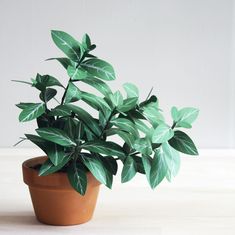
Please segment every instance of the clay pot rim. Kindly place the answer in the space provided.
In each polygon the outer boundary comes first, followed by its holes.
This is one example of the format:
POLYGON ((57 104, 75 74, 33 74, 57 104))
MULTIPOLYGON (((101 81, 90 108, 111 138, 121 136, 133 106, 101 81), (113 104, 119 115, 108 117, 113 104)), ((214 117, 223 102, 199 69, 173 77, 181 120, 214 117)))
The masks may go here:
MULTIPOLYGON (((38 170, 33 168, 35 166, 39 164, 41 164, 47 160, 49 158, 46 156, 40 156, 36 157, 30 158, 26 160, 22 163, 22 167, 26 169, 28 170, 26 171, 36 172, 34 171, 38 172, 38 170)), ((55 172, 49 175, 57 175, 66 174, 66 172, 58 171, 60 172, 55 172)))
MULTIPOLYGON (((67 176, 67 172, 57 172, 44 176, 39 176, 38 173, 40 171, 31 167, 34 166, 38 164, 41 164, 47 160, 49 158, 46 156, 39 156, 41 157, 36 157, 25 160, 22 164, 23 176, 24 181, 28 186, 33 187, 56 189, 58 188, 63 189, 65 189, 74 190, 71 185, 69 181, 67 176)), ((93 175, 89 170, 87 173, 87 178, 90 183, 97 186, 101 184, 93 175)))

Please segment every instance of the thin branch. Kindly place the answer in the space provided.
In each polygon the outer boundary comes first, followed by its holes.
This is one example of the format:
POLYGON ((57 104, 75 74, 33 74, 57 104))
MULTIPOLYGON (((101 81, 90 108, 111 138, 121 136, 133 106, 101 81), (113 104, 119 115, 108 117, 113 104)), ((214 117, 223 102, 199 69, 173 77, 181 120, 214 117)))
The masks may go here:
POLYGON ((150 96, 153 90, 153 86, 147 96, 146 100, 148 100, 148 99, 150 96))

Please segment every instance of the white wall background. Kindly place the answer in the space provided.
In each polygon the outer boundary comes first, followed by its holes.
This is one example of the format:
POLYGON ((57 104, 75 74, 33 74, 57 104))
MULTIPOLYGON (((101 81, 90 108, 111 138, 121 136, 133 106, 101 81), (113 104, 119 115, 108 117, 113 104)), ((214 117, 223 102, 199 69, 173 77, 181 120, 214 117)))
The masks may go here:
MULTIPOLYGON (((234 77, 235 53, 234 32, 235 34, 234 2, 230 0, 121 0, 52 0, 48 1, 26 0, 0 0, 0 66, 1 70, 0 89, 0 147, 10 147, 25 133, 33 132, 34 123, 18 124, 18 117, 19 111, 13 104, 23 101, 37 101, 35 90, 27 86, 10 82, 11 79, 20 79, 27 80, 39 73, 51 73, 66 82, 66 74, 56 62, 43 62, 46 58, 59 56, 63 55, 54 45, 50 37, 50 29, 57 29, 63 30, 80 39, 86 31, 98 46, 96 53, 100 57, 110 62, 115 68, 117 75, 117 81, 113 82, 113 88, 118 89, 125 81, 136 83, 141 89, 143 99, 153 85, 160 102, 162 109, 168 114, 172 105, 180 107, 187 106, 194 106, 200 108, 200 116, 190 133, 198 146, 202 148, 235 148, 235 142, 235 96, 234 77)), ((21 146, 30 146, 30 143, 26 143, 21 146)))

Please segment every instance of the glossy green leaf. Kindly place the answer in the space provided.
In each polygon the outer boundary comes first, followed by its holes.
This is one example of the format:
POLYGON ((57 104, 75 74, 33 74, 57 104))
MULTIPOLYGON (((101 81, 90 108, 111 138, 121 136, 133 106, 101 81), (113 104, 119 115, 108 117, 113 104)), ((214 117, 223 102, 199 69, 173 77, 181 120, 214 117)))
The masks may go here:
POLYGON ((64 148, 64 147, 48 141, 38 136, 34 135, 26 134, 27 139, 28 139, 42 149, 47 155, 52 163, 56 166, 60 164, 60 163, 64 161, 64 158, 68 158, 69 153, 65 153, 64 148))
POLYGON ((76 84, 75 86, 73 82, 69 82, 68 88, 65 96, 64 102, 67 103, 71 102, 75 102, 81 99, 82 94, 79 88, 77 88, 76 84))
POLYGON ((52 38, 54 42, 57 46, 60 49, 71 59, 76 62, 77 62, 80 60, 81 54, 81 48, 80 43, 76 40, 70 35, 65 32, 62 31, 52 30, 51 33, 52 38))
POLYGON ((162 123, 162 124, 159 125, 154 131, 152 137, 152 142, 155 143, 163 143, 167 141, 173 137, 174 133, 174 131, 167 125, 162 123))
POLYGON ((46 140, 48 140, 52 142, 56 143, 62 146, 76 146, 76 144, 64 131, 57 128, 54 128, 51 127, 47 128, 42 128, 36 129, 36 131, 39 135, 40 136, 46 140))
POLYGON ((199 110, 194 108, 188 107, 184 108, 183 108, 178 111, 177 120, 174 120, 177 122, 176 126, 179 127, 185 127, 185 123, 186 125, 186 128, 190 128, 192 123, 195 121, 198 116, 199 112, 199 110), (188 123, 189 126, 187 126, 188 123))
POLYGON ((83 144, 82 147, 82 148, 87 150, 91 152, 93 152, 110 156, 116 156, 122 159, 125 157, 125 152, 124 154, 122 147, 117 144, 109 141, 95 140, 94 141, 90 141, 83 144))
POLYGON ((102 110, 104 113, 106 109, 111 110, 111 109, 104 99, 91 93, 86 92, 82 92, 81 99, 89 105, 97 110, 102 110))
POLYGON ((38 89, 41 90, 41 91, 46 89, 46 87, 57 86, 63 87, 63 86, 55 77, 48 75, 43 75, 37 74, 34 86, 38 89))
POLYGON ((151 186, 150 175, 152 162, 152 158, 150 156, 146 155, 142 155, 142 161, 144 168, 146 177, 150 186, 151 186))
POLYGON ((19 83, 21 83, 29 85, 34 85, 32 84, 34 83, 20 80, 11 80, 11 81, 19 83))
POLYGON ((54 173, 58 171, 62 168, 68 163, 70 159, 70 155, 66 158, 64 158, 64 159, 61 163, 56 166, 48 159, 44 162, 40 168, 39 172, 39 176, 44 176, 54 173))
POLYGON ((87 187, 87 178, 86 171, 78 164, 70 164, 68 168, 67 169, 67 175, 70 183, 75 190, 82 195, 85 195, 87 187))
POLYGON ((104 166, 112 175, 116 175, 118 168, 117 161, 113 158, 115 157, 108 156, 110 157, 103 157, 101 156, 100 158, 104 166))
POLYGON ((191 155, 198 155, 198 153, 197 149, 195 145, 189 136, 183 132, 178 130, 174 132, 174 136, 173 138, 169 140, 169 144, 175 149, 183 153, 191 155))
POLYGON ((157 149, 155 153, 152 161, 150 173, 150 181, 152 189, 154 189, 157 185, 161 183, 162 179, 163 180, 167 173, 168 168, 166 163, 165 156, 164 152, 160 149, 157 149))
POLYGON ((70 58, 63 57, 59 57, 61 58, 50 58, 46 60, 48 61, 53 60, 57 60, 67 71, 68 66, 71 66, 76 67, 76 63, 69 59, 70 58))
POLYGON ((36 103, 25 103, 21 102, 21 103, 15 105, 19 108, 22 109, 24 109, 31 106, 35 104, 36 103))
POLYGON ((69 65, 67 69, 67 72, 72 81, 81 80, 85 79, 88 76, 87 71, 82 68, 78 67, 80 68, 76 68, 74 67, 69 65))
POLYGON ((152 152, 152 148, 151 143, 148 138, 139 138, 135 140, 134 145, 133 147, 139 152, 145 155, 150 155, 152 152))
POLYGON ((146 123, 143 121, 139 119, 134 119, 134 122, 137 129, 143 133, 147 135, 149 133, 150 129, 150 127, 148 127, 146 123))
POLYGON ((167 169, 167 174, 166 176, 169 181, 171 181, 172 178, 176 176, 179 170, 180 166, 180 159, 179 152, 178 152, 167 143, 163 143, 161 147, 164 155, 166 157, 164 157, 168 170, 167 169))
POLYGON ((28 103, 27 107, 22 110, 19 116, 19 120, 20 122, 24 122, 32 120, 38 117, 44 113, 45 111, 45 104, 43 103, 33 103, 35 104, 31 104, 29 105, 28 103))
POLYGON ((113 94, 109 94, 109 97, 112 102, 113 106, 116 107, 121 107, 119 106, 123 105, 123 97, 120 91, 117 91, 113 94))
POLYGON ((153 106, 153 107, 158 109, 158 100, 156 96, 154 95, 152 95, 152 96, 139 104, 139 105, 141 108, 145 108, 148 107, 153 106))
POLYGON ((79 125, 79 121, 76 120, 71 117, 67 117, 65 120, 64 130, 68 135, 70 138, 75 140, 78 136, 76 135, 79 133, 76 133, 78 130, 77 126, 79 125))
POLYGON ((124 100, 123 99, 123 104, 118 106, 118 111, 122 112, 126 112, 130 110, 135 108, 137 104, 138 98, 134 97, 130 98, 128 98, 124 100))
POLYGON ((115 78, 115 73, 113 67, 108 63, 102 60, 95 58, 93 59, 89 59, 85 61, 81 64, 81 67, 85 69, 88 73, 98 78, 105 80, 114 80, 115 78))
POLYGON ((68 106, 64 105, 59 105, 57 106, 53 109, 50 111, 49 116, 70 116, 71 114, 71 110, 68 106))
POLYGON ((127 132, 123 131, 119 129, 113 128, 106 130, 106 132, 105 132, 107 136, 115 135, 119 135, 124 141, 127 145, 128 143, 128 146, 133 147, 135 141, 135 137, 131 134, 127 132))
POLYGON ((135 160, 137 172, 142 173, 140 174, 145 174, 145 171, 142 160, 142 157, 137 156, 133 156, 134 162, 135 160))
POLYGON ((54 98, 57 93, 57 91, 55 89, 51 88, 47 88, 41 92, 40 95, 40 99, 45 102, 47 102, 51 100, 53 98, 54 98))
POLYGON ((135 87, 137 86, 131 83, 125 83, 123 86, 127 94, 127 95, 128 98, 137 97, 138 99, 139 95, 139 91, 137 87, 135 87))
POLYGON ((131 156, 129 156, 125 159, 124 164, 121 175, 121 182, 124 183, 129 181, 136 175, 137 171, 137 167, 135 162, 131 156))
POLYGON ((88 34, 84 34, 84 35, 82 39, 82 43, 83 47, 87 50, 89 49, 91 45, 91 41, 89 35, 88 34))
POLYGON ((97 121, 87 112, 83 109, 77 106, 71 104, 67 104, 67 107, 71 109, 77 116, 79 120, 80 120, 93 132, 98 136, 101 134, 101 130, 97 121))
POLYGON ((178 109, 176 107, 172 107, 171 109, 171 113, 172 119, 176 122, 177 122, 179 118, 178 117, 178 109))
POLYGON ((112 92, 109 86, 104 82, 99 79, 92 77, 93 78, 87 77, 86 79, 82 80, 81 81, 87 84, 88 84, 96 89, 105 96, 109 96, 107 95, 112 94, 112 92))
POLYGON ((164 118, 160 111, 157 107, 156 103, 152 103, 143 108, 143 114, 150 122, 154 127, 156 127, 160 124, 164 122, 164 118))
POLYGON ((111 123, 120 129, 127 132, 131 133, 133 136, 138 137, 139 135, 138 131, 134 123, 129 120, 125 118, 117 118, 113 120, 112 119, 111 123))
POLYGON ((82 154, 81 153, 81 158, 83 162, 85 165, 98 181, 107 186, 107 171, 104 167, 102 163, 99 158, 94 155, 90 157, 90 156, 82 154))

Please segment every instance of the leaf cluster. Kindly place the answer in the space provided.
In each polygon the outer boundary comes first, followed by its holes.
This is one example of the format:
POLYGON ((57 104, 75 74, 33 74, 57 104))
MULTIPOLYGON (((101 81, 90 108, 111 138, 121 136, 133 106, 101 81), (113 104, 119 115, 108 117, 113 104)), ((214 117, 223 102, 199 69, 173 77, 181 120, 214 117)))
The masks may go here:
POLYGON ((23 102, 16 105, 21 109, 18 121, 23 122, 36 120, 38 127, 35 134, 26 134, 22 140, 28 139, 44 151, 49 158, 42 165, 39 171, 40 176, 48 175, 61 170, 67 172, 68 178, 74 189, 83 196, 87 190, 87 172, 90 171, 98 181, 110 188, 112 187, 113 177, 117 172, 118 166, 117 161, 122 162, 121 182, 126 182, 130 180, 138 173, 145 174, 150 185, 153 189, 165 178, 170 181, 178 172, 180 164, 179 152, 191 155, 197 155, 198 151, 190 137, 178 128, 190 128, 198 115, 198 110, 190 107, 179 109, 173 107, 171 111, 173 122, 171 126, 166 124, 156 96, 150 94, 144 101, 139 101, 139 90, 133 83, 125 83, 123 87, 125 91, 125 96, 119 91, 113 91, 107 83, 116 77, 112 65, 91 53, 97 45, 91 43, 90 38, 86 33, 80 42, 65 32, 52 30, 51 37, 56 45, 66 56, 47 59, 57 61, 66 69, 69 79, 65 87, 58 79, 50 75, 42 75, 38 74, 30 82, 18 81, 30 85, 39 92, 39 102, 23 102), (81 90, 80 83, 85 83, 98 91, 98 95, 81 90), (96 116, 92 116, 88 111, 81 107, 80 102, 84 102, 98 112, 96 116), (119 136, 122 141, 118 143, 112 141, 112 136, 119 136), (63 89, 63 95, 60 100, 57 95, 57 89, 63 89), (52 106, 53 100, 57 101, 57 105, 52 106))

